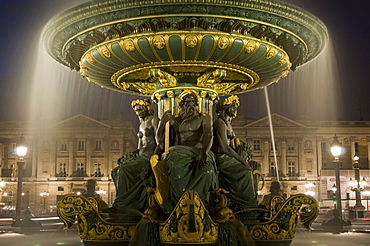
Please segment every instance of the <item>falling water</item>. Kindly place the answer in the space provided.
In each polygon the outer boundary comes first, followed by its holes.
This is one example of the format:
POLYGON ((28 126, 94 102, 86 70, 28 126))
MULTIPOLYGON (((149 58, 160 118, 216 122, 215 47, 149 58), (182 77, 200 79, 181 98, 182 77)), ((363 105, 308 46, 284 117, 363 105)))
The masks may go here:
MULTIPOLYGON (((303 121, 307 120, 318 121, 323 121, 338 120, 344 117, 343 110, 343 102, 341 93, 341 85, 339 79, 335 54, 332 43, 328 41, 328 44, 320 55, 306 64, 298 67, 296 71, 291 71, 286 78, 281 79, 279 83, 268 86, 270 105, 272 113, 276 113, 294 120, 303 121)), ((243 103, 240 108, 240 112, 245 114, 254 119, 258 119, 267 115, 263 90, 257 90, 246 94, 242 99, 243 103)))
POLYGON ((101 88, 97 84, 90 83, 77 72, 72 71, 53 60, 46 52, 44 47, 40 40, 37 54, 35 57, 35 66, 33 78, 30 80, 32 84, 30 90, 29 116, 28 118, 33 127, 39 127, 43 124, 49 125, 78 114, 82 114, 97 119, 105 119, 109 118, 115 113, 119 113, 124 114, 125 119, 133 122, 138 121, 131 109, 127 111, 127 107, 133 99, 136 99, 141 96, 121 93, 101 88))
POLYGON ((139 121, 132 110, 127 110, 127 106, 135 99, 140 98, 141 96, 118 92, 110 90, 104 89, 97 85, 89 82, 76 71, 73 71, 57 62, 47 54, 41 35, 47 21, 59 13, 72 7, 90 1, 88 0, 69 0, 51 4, 47 12, 43 11, 41 5, 39 11, 44 14, 43 18, 45 21, 39 24, 32 32, 33 38, 24 43, 28 46, 29 53, 23 55, 25 66, 17 69, 23 73, 22 81, 25 81, 19 90, 20 104, 12 105, 13 108, 20 108, 30 124, 28 129, 32 129, 51 125, 78 114, 82 114, 95 119, 108 119, 117 113, 123 114, 124 119, 137 124, 139 121))
POLYGON ((276 154, 276 150, 274 134, 273 130, 272 119, 271 115, 269 99, 267 89, 266 87, 264 88, 266 103, 268 115, 269 123, 271 138, 272 145, 273 151, 274 159, 276 174, 277 181, 279 181, 279 174, 278 169, 279 171, 277 160, 276 154))

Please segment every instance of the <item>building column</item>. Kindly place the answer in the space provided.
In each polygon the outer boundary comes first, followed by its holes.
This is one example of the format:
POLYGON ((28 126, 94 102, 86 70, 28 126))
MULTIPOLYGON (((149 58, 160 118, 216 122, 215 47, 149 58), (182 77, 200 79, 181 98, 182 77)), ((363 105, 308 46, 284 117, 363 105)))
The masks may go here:
POLYGON ((74 166, 74 143, 75 139, 74 138, 70 138, 69 140, 68 147, 69 157, 67 170, 67 174, 70 175, 72 174, 75 169, 74 166))
POLYGON ((36 138, 33 139, 33 145, 32 143, 33 147, 32 160, 32 172, 31 177, 34 178, 32 179, 37 178, 37 167, 38 153, 40 152, 36 151, 39 149, 38 139, 36 138))
POLYGON ((297 151, 298 153, 298 169, 299 175, 300 177, 304 177, 305 176, 303 172, 303 157, 304 147, 302 141, 303 143, 303 138, 299 138, 297 139, 298 143, 297 145, 298 147, 297 151))
POLYGON ((92 147, 93 149, 92 141, 93 141, 91 137, 87 137, 86 140, 86 152, 85 150, 86 156, 86 162, 85 167, 86 173, 89 177, 90 175, 90 174, 94 173, 92 160, 91 155, 92 157, 92 147))
POLYGON ((317 176, 320 177, 321 175, 320 171, 322 170, 322 145, 321 147, 322 143, 322 138, 319 138, 315 141, 317 141, 317 149, 316 147, 317 151, 317 176))
POLYGON ((350 142, 351 140, 350 144, 351 148, 351 154, 350 156, 352 161, 352 157, 356 155, 355 143, 355 139, 354 137, 350 137, 350 142))
POLYGON ((110 142, 108 137, 104 137, 103 140, 103 146, 104 164, 103 162, 104 171, 103 169, 105 176, 106 176, 110 178, 110 173, 113 168, 115 168, 116 167, 112 165, 112 161, 111 161, 109 152, 110 148, 110 142))
POLYGON ((280 165, 281 167, 282 175, 287 175, 287 142, 285 138, 282 138, 281 141, 281 161, 280 165))
POLYGON ((264 138, 262 139, 263 143, 262 149, 263 153, 263 165, 262 170, 267 170, 267 174, 271 173, 270 172, 270 162, 269 157, 270 149, 269 142, 267 138, 264 138))
POLYGON ((53 161, 53 163, 51 167, 50 173, 50 177, 55 177, 58 169, 57 168, 58 162, 57 164, 58 148, 58 141, 57 137, 55 137, 52 139, 51 150, 51 158, 53 161))

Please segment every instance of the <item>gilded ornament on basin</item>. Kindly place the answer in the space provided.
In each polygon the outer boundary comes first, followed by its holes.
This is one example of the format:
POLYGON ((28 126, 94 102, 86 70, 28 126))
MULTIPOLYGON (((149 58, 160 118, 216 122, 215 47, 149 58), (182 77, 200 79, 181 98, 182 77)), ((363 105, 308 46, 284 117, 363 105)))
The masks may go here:
POLYGON ((198 42, 198 39, 196 35, 187 35, 185 38, 185 43, 187 47, 192 48, 196 46, 198 42))
POLYGON ((112 56, 112 55, 107 46, 102 46, 97 49, 105 56, 109 58, 112 56))
POLYGON ((156 36, 154 36, 153 41, 154 48, 155 46, 158 49, 163 49, 165 46, 165 41, 163 37, 164 36, 158 35, 156 36))
POLYGON ((230 43, 230 39, 229 38, 225 36, 221 36, 218 41, 218 48, 220 49, 224 49, 228 47, 230 43))
POLYGON ((127 51, 131 51, 131 52, 135 51, 135 48, 133 40, 129 39, 121 41, 121 43, 125 50, 126 49, 127 51))

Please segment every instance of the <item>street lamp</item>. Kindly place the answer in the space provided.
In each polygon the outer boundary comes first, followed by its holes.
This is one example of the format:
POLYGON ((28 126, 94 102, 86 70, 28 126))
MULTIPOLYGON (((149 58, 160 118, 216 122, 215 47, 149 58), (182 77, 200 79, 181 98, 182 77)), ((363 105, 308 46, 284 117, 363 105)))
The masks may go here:
POLYGON ((334 196, 333 200, 334 208, 335 209, 337 209, 337 205, 336 194, 337 188, 335 184, 333 184, 332 189, 334 196))
POLYGON ((356 201, 355 208, 356 212, 358 211, 362 211, 366 208, 362 205, 361 200, 361 192, 363 191, 366 184, 366 181, 364 177, 362 181, 360 181, 360 176, 359 169, 360 167, 359 158, 356 154, 353 158, 353 164, 352 166, 354 170, 355 174, 355 180, 354 182, 350 180, 350 184, 352 192, 353 191, 355 191, 356 201))
POLYGON ((335 165, 336 186, 336 190, 335 195, 336 195, 337 207, 339 214, 339 218, 342 218, 342 211, 341 192, 340 179, 340 175, 339 171, 340 165, 339 157, 341 153, 341 144, 338 140, 338 138, 335 134, 331 148, 331 151, 334 158, 333 161, 334 167, 335 165))
POLYGON ((5 181, 0 181, 0 192, 2 192, 4 187, 5 187, 6 183, 5 181))
POLYGON ((19 226, 20 222, 22 203, 22 188, 23 168, 25 164, 24 160, 23 159, 27 152, 27 147, 25 147, 23 142, 23 138, 21 138, 21 143, 17 146, 16 151, 17 154, 19 158, 17 162, 18 171, 17 190, 16 210, 15 220, 12 225, 13 226, 19 226))
POLYGON ((46 210, 46 199, 49 195, 49 192, 45 191, 43 192, 41 192, 40 195, 43 199, 43 211, 45 214, 46 210))

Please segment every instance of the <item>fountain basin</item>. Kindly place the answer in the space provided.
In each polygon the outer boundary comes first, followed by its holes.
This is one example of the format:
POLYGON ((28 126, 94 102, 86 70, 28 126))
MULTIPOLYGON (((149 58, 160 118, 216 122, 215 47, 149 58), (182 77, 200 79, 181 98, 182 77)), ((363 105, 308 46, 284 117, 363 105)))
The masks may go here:
POLYGON ((275 82, 287 75, 290 69, 294 70, 299 66, 311 60, 319 54, 327 42, 328 36, 325 25, 317 18, 303 9, 290 4, 278 1, 208 0, 159 0, 155 1, 139 0, 119 0, 115 1, 101 0, 80 5, 64 12, 52 19, 44 29, 43 36, 48 53, 59 62, 78 71, 90 81, 109 89, 144 95, 152 95, 163 88, 188 86, 211 89, 217 95, 235 94, 261 88, 275 82), (151 68, 159 69, 173 78, 175 85, 162 85, 159 80, 151 79, 151 68), (222 76, 212 84, 199 84, 199 78, 213 73, 216 69, 221 70, 222 76))

